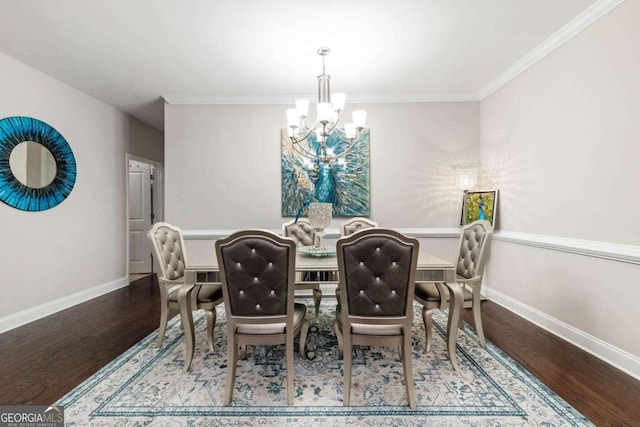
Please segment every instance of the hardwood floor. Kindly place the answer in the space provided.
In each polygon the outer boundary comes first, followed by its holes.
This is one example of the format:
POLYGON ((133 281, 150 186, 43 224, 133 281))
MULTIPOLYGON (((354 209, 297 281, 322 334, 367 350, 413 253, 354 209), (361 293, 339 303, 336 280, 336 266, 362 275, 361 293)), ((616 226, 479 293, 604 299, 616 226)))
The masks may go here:
MULTIPOLYGON (((132 285, 0 335, 0 405, 46 405, 51 404, 158 327, 159 314, 159 295, 155 275, 136 280, 132 285)), ((640 419, 640 382, 490 301, 483 302, 483 321, 486 337, 598 426, 637 426, 640 419)), ((465 314, 465 321, 472 323, 471 312, 465 314)))

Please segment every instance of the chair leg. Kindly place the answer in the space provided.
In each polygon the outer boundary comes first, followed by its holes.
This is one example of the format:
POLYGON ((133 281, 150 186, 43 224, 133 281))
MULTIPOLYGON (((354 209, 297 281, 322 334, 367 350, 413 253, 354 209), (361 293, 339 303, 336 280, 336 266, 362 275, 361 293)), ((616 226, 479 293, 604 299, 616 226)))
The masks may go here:
POLYGON ((322 298, 322 292, 320 288, 320 284, 315 284, 315 286, 313 289, 313 295, 315 310, 315 318, 318 318, 321 300, 322 298))
MULTIPOLYGON (((286 374, 287 386, 287 402, 289 406, 293 405, 294 401, 294 378, 295 374, 294 355, 294 331, 287 331, 286 336, 286 360, 287 370, 286 374)), ((308 320, 306 325, 308 328, 308 320)))
POLYGON ((301 359, 306 359, 306 340, 309 328, 309 320, 305 319, 301 329, 299 342, 300 346, 299 353, 301 359))
POLYGON ((162 344, 166 330, 167 323, 168 319, 168 313, 169 309, 168 302, 165 298, 165 300, 161 300, 161 306, 160 319, 159 332, 157 346, 159 349, 162 345, 162 344))
POLYGON ((205 310, 205 314, 207 323, 207 336, 209 351, 210 353, 214 353, 214 331, 216 320, 216 316, 217 316, 215 307, 211 309, 205 310))
POLYGON ((479 293, 475 294, 474 292, 473 299, 473 305, 472 307, 475 326, 476 331, 479 339, 480 344, 482 348, 486 348, 486 341, 484 335, 481 316, 481 301, 479 293))
POLYGON ((227 374, 226 383, 224 403, 226 407, 231 404, 233 393, 236 373, 237 355, 237 350, 238 346, 235 341, 235 334, 228 334, 227 353, 227 374))
POLYGON ((352 366, 352 347, 350 335, 346 334, 343 337, 344 342, 343 355, 343 369, 344 373, 343 378, 343 406, 350 406, 350 390, 351 386, 352 366))
POLYGON ((341 332, 339 328, 338 322, 334 322, 334 330, 337 338, 338 344, 338 357, 342 357, 343 353, 343 338, 341 332))
POLYGON ((248 359, 247 358, 247 347, 249 347, 245 344, 241 345, 240 346, 240 358, 244 360, 248 359))
POLYGON ((412 364, 412 353, 410 332, 409 330, 409 334, 403 334, 403 345, 402 358, 403 368, 405 379, 406 390, 410 408, 414 410, 416 409, 416 401, 415 396, 413 375, 412 364))
POLYGON ((433 336, 432 327, 432 310, 425 307, 427 306, 423 306, 422 316, 425 329, 426 337, 425 353, 429 352, 431 347, 432 341, 432 334, 433 336))

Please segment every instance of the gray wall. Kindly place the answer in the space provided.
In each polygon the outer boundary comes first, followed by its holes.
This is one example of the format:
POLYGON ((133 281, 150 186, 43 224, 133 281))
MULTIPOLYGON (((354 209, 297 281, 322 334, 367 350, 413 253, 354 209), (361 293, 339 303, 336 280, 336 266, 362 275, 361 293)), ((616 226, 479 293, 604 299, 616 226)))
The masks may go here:
MULTIPOLYGON (((550 241, 567 238, 578 239, 577 245, 585 244, 640 253, 640 169, 637 162, 640 156, 640 58, 636 41, 640 39, 640 2, 625 2, 482 102, 482 133, 481 146, 485 185, 500 188, 499 216, 501 229, 521 233, 525 240, 541 235, 550 236, 550 241)), ((532 247, 498 240, 493 245, 486 283, 514 308, 529 311, 541 322, 546 322, 545 316, 557 320, 556 327, 574 335, 574 342, 583 339, 602 340, 602 351, 611 351, 613 357, 636 357, 636 370, 640 359, 640 330, 637 326, 638 312, 640 265, 632 263, 532 247), (609 344, 623 351, 607 348, 609 344)), ((584 344, 590 352, 601 344, 584 344)))
POLYGON ((129 150, 136 154, 162 160, 162 133, 149 128, 113 107, 0 53, 0 117, 24 115, 34 117, 46 122, 55 128, 66 138, 74 153, 77 165, 77 180, 69 198, 53 209, 41 212, 24 212, 0 203, 0 221, 3 225, 4 244, 0 250, 0 262, 2 273, 0 307, 0 330, 77 302, 99 293, 127 283, 125 275, 125 153, 129 150), (136 153, 139 141, 148 148, 136 153), (149 148, 155 140, 159 149, 149 148))
MULTIPOLYGON (((280 128, 286 126, 286 105, 251 106, 165 105, 166 195, 166 220, 180 225, 184 229, 232 229, 248 227, 277 228, 286 220, 281 214, 280 128)), ((461 192, 455 186, 453 164, 469 161, 479 162, 479 102, 474 102, 374 104, 350 106, 367 110, 370 130, 371 186, 371 218, 389 227, 455 227, 460 219, 461 192)), ((334 219, 335 228, 341 219, 334 219)))

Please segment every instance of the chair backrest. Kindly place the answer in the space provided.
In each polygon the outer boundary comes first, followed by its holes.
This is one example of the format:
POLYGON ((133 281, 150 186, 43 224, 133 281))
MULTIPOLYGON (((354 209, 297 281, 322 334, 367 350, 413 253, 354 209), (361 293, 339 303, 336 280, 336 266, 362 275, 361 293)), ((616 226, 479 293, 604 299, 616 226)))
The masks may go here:
POLYGON ((294 277, 295 267, 296 244, 293 239, 279 236, 271 232, 263 230, 243 230, 216 241, 215 246, 220 272, 226 313, 229 320, 237 323, 238 318, 242 318, 244 323, 282 323, 293 324, 294 277))
POLYGON ((373 228, 378 227, 378 223, 367 218, 361 217, 354 217, 347 220, 341 224, 341 236, 348 236, 354 233, 363 229, 373 228))
POLYGON ((463 227, 459 241, 458 252, 458 256, 456 268, 456 275, 468 279, 477 276, 482 276, 486 260, 487 247, 490 241, 493 230, 491 224, 485 220, 477 220, 463 227))
POLYGON ((162 279, 169 280, 178 280, 184 277, 185 266, 187 263, 184 241, 181 232, 180 228, 164 222, 159 222, 152 225, 147 234, 152 246, 160 268, 162 279))
POLYGON ((307 218, 298 218, 297 222, 294 220, 287 222, 282 225, 282 235, 286 237, 290 237, 294 239, 296 243, 305 246, 311 246, 314 242, 314 230, 307 218))
POLYGON ((337 245, 340 287, 345 293, 342 311, 346 310, 349 316, 372 317, 404 317, 410 328, 413 312, 413 299, 419 244, 418 240, 389 229, 381 228, 370 228, 339 239, 337 245))

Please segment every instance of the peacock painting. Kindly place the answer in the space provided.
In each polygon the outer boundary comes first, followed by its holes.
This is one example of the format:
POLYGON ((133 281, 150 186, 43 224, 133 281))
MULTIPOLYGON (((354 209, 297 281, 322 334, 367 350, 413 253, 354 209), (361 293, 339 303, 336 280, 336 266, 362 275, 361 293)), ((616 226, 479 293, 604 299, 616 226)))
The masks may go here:
MULTIPOLYGON (((324 202, 333 204, 333 216, 366 216, 370 214, 369 129, 364 129, 359 140, 347 155, 336 161, 326 163, 304 156, 294 149, 285 128, 281 133, 282 216, 293 216, 306 215, 306 206, 312 201, 324 202)), ((344 143, 332 134, 326 142, 327 149, 339 154, 344 148, 344 143)), ((308 139, 302 142, 309 152, 319 153, 320 148, 313 134, 308 139)))

